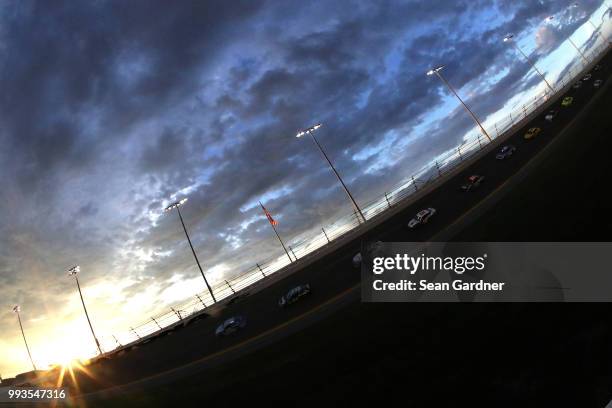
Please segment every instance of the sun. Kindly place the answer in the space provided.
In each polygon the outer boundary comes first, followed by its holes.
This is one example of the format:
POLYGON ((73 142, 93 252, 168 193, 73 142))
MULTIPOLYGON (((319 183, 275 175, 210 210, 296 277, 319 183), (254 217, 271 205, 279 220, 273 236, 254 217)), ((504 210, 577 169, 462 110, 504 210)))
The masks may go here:
POLYGON ((66 367, 73 366, 78 362, 87 361, 91 353, 87 347, 74 347, 74 345, 65 345, 60 343, 58 344, 49 344, 45 347, 37 349, 37 357, 36 357, 43 367, 57 366, 66 367))

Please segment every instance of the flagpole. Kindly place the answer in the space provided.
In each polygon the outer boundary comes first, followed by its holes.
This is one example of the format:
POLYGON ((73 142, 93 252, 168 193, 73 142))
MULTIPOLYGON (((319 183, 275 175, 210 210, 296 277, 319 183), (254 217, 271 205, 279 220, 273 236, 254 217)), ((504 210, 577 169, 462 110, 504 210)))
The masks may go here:
POLYGON ((268 213, 265 208, 261 202, 259 202, 260 206, 261 206, 264 213, 268 219, 268 220, 276 235, 290 262, 291 264, 293 260, 289 254, 289 253, 282 240, 275 227, 275 226, 268 216, 268 213))

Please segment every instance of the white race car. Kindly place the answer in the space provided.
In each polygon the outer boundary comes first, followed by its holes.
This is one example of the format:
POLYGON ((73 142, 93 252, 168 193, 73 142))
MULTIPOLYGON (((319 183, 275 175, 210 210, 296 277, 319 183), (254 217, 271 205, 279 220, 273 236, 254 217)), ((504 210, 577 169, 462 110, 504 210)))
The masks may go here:
POLYGON ((432 216, 436 213, 436 209, 432 208, 428 208, 418 212, 414 218, 410 220, 408 224, 408 228, 412 229, 418 226, 419 225, 427 223, 432 216))
POLYGON ((557 116, 558 112, 554 110, 550 110, 545 116, 544 119, 550 122, 552 122, 555 117, 557 116))
MULTIPOLYGON (((381 241, 377 241, 367 246, 366 251, 370 254, 368 255, 373 256, 379 252, 382 248, 383 242, 381 241)), ((360 268, 361 266, 362 260, 363 258, 361 252, 359 252, 353 257, 352 262, 352 264, 354 268, 360 268)))

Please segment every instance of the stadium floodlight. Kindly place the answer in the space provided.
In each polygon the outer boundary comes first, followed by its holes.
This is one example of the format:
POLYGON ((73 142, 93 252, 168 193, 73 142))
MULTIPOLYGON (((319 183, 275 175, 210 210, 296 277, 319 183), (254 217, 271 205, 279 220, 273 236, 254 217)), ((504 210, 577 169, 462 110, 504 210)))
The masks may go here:
POLYGON ((173 208, 177 210, 181 224, 195 260, 210 294, 214 302, 216 303, 216 299, 214 295, 213 291, 204 273, 192 243, 184 222, 182 215, 180 211, 180 207, 189 199, 184 198, 169 205, 165 208, 165 212, 170 212, 173 208))
POLYGON ((78 273, 80 273, 80 265, 75 265, 68 270, 68 276, 74 276, 77 286, 78 291, 82 304, 85 313, 90 329, 98 350, 101 356, 103 353, 100 344, 96 336, 85 304, 80 285, 78 278, 78 273))
POLYGON ((296 134, 296 137, 299 138, 302 136, 303 136, 308 133, 313 132, 321 127, 322 125, 323 124, 319 123, 308 128, 300 131, 296 134))
POLYGON ((482 125, 480 121, 472 111, 454 89, 441 73, 442 69, 446 66, 441 65, 427 71, 426 73, 428 76, 435 75, 442 81, 455 96, 460 102, 478 126, 483 134, 484 134, 489 141, 493 141, 482 125))
POLYGON ((365 217, 356 201, 353 197, 348 188, 342 179, 340 175, 325 152, 323 148, 313 133, 323 125, 319 123, 302 130, 301 130, 296 133, 296 137, 299 138, 307 134, 310 135, 314 143, 317 147, 327 162, 343 188, 352 204, 356 212, 360 216, 357 218, 360 223, 366 221, 365 217))
POLYGON ((179 201, 173 203, 166 207, 164 211, 167 212, 171 211, 172 209, 177 208, 181 206, 186 202, 188 201, 188 198, 184 198, 179 201))
MULTIPOLYGON (((586 65, 587 63, 588 65, 588 60, 584 54, 568 35, 567 39, 568 41, 578 53, 581 57, 586 65)), ((554 20, 554 16, 550 15, 552 16, 548 16, 545 20, 545 22, 549 23, 553 21, 554 20)))
POLYGON ((429 76, 439 73, 445 66, 443 65, 441 65, 435 68, 430 69, 426 74, 429 76))
POLYGON ((519 52, 542 79, 548 88, 550 89, 551 93, 555 93, 553 88, 536 66, 534 62, 532 62, 514 40, 514 34, 508 34, 503 38, 503 42, 507 43, 511 43, 519 52))
POLYGON ((38 370, 37 369, 32 357, 26 338, 23 327, 22 322, 20 318, 20 312, 21 310, 19 305, 15 305, 12 310, 17 315, 20 328, 24 342, 28 355, 34 371, 38 370))

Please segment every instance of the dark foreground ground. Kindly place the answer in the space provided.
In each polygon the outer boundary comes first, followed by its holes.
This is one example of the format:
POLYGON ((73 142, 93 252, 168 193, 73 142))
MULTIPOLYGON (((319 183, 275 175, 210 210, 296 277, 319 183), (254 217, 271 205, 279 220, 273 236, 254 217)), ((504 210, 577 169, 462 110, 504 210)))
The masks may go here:
MULTIPOLYGON (((276 404, 282 399, 287 406, 370 404, 394 400, 405 406, 476 406, 603 407, 612 399, 612 306, 607 304, 367 304, 355 303, 340 312, 268 347, 197 377, 144 393, 135 393, 103 403, 97 401, 93 406, 208 406, 258 404, 276 404)), ((610 241, 612 223, 608 190, 612 173, 612 120, 610 116, 612 95, 608 89, 576 131, 555 143, 538 164, 538 168, 480 217, 478 221, 457 234, 455 241, 610 241)))

